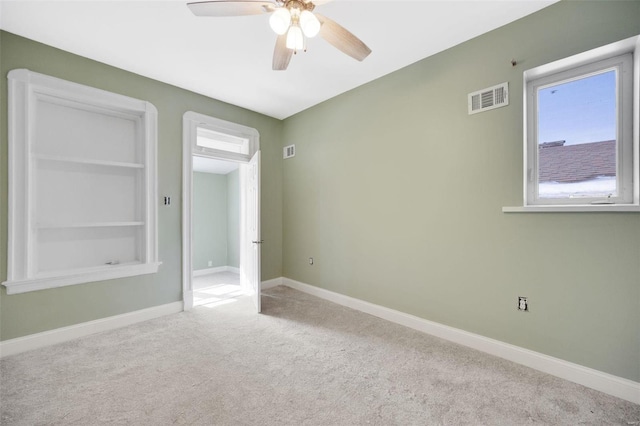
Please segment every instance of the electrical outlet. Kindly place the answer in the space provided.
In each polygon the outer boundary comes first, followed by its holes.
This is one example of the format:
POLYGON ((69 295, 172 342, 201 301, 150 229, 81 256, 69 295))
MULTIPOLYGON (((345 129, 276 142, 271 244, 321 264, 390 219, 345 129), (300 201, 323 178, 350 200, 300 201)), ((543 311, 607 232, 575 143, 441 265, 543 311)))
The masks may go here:
POLYGON ((211 267, 212 265, 212 260, 209 260, 208 262, 208 266, 211 267))
POLYGON ((313 257, 310 257, 309 260, 309 265, 313 265, 314 264, 314 260, 313 257))
POLYGON ((518 310, 520 311, 527 312, 529 311, 528 306, 528 301, 527 297, 518 297, 518 310))

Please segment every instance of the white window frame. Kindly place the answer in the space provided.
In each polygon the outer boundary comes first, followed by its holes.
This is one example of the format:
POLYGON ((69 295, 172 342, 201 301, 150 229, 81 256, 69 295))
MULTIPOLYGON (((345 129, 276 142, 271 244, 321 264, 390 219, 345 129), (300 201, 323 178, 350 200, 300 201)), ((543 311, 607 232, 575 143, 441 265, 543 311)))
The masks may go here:
POLYGON ((640 65, 640 36, 635 36, 617 42, 525 71, 523 75, 523 122, 523 207, 503 207, 503 212, 547 212, 640 211, 639 180, 639 157, 640 65), (553 199, 537 199, 538 172, 537 109, 537 88, 561 82, 616 66, 621 63, 623 70, 618 76, 619 91, 618 106, 617 164, 618 198, 611 200, 606 204, 598 204, 605 199, 571 199, 567 198, 553 199), (619 58, 624 55, 631 55, 630 62, 626 63, 619 58))
POLYGON ((527 156, 528 160, 527 171, 528 188, 527 199, 529 205, 572 204, 591 204, 601 202, 610 202, 616 204, 629 204, 633 202, 632 159, 632 89, 633 77, 632 57, 631 53, 626 54, 576 67, 565 71, 544 76, 530 80, 527 84, 527 126, 528 130, 527 141, 528 148, 527 156), (615 137, 616 141, 616 180, 617 196, 609 198, 604 197, 592 198, 539 198, 539 165, 538 114, 539 110, 538 101, 538 94, 540 89, 599 74, 607 71, 616 71, 617 76, 616 97, 616 123, 617 133, 615 137))
POLYGON ((204 148, 208 150, 221 151, 246 155, 250 148, 250 140, 246 138, 242 138, 218 132, 214 132, 206 128, 199 127, 197 133, 196 146, 200 148, 204 148), (200 143, 202 139, 219 145, 217 148, 213 147, 209 147, 200 143))
POLYGON ((189 132, 188 136, 192 144, 192 148, 193 154, 242 162, 248 162, 259 149, 259 136, 255 129, 220 119, 190 111, 184 114, 183 125, 186 132, 189 132), (248 140, 248 153, 246 154, 232 152, 225 150, 220 150, 201 146, 197 144, 197 138, 198 128, 206 129, 220 134, 227 135, 237 138, 248 140))
POLYGON ((16 69, 8 73, 8 119, 9 141, 8 172, 8 245, 7 280, 2 283, 7 289, 7 295, 157 272, 159 266, 157 244, 157 178, 156 173, 157 109, 150 103, 22 69, 16 69), (37 249, 36 234, 38 230, 36 192, 36 163, 41 157, 35 151, 36 105, 45 99, 80 110, 113 117, 123 117, 138 123, 136 139, 141 157, 133 164, 105 160, 64 157, 52 157, 53 161, 71 164, 81 163, 91 167, 124 168, 139 170, 141 174, 140 197, 135 207, 141 211, 140 222, 114 222, 102 223, 98 221, 80 224, 53 224, 62 228, 86 227, 120 229, 134 225, 142 234, 139 251, 141 258, 135 262, 121 264, 117 262, 75 269, 39 272, 33 262, 37 249))

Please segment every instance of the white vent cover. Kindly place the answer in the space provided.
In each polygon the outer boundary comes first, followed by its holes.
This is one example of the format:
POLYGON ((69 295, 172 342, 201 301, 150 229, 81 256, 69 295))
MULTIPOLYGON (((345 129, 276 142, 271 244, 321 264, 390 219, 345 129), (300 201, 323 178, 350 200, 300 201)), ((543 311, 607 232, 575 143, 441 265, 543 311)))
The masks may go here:
POLYGON ((285 159, 290 158, 295 156, 295 145, 290 145, 283 148, 283 158, 285 159))
POLYGON ((473 114, 509 105, 508 94, 508 82, 506 82, 501 84, 469 94, 468 97, 468 113, 473 114))

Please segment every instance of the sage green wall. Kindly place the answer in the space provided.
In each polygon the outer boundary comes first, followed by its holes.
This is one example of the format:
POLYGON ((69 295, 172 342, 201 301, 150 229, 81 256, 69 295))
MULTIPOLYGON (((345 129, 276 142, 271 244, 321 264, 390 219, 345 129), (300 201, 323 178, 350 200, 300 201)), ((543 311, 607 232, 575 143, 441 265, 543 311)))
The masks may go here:
POLYGON ((284 275, 290 278, 640 382, 640 214, 621 213, 503 214, 501 207, 522 205, 522 74, 524 70, 640 33, 640 2, 562 2, 344 94, 285 120, 283 144, 296 143, 296 157, 284 161, 284 275), (509 81, 510 106, 470 116, 467 112, 467 93, 509 81), (518 296, 528 296, 531 312, 522 314, 516 310, 518 296), (316 258, 313 267, 307 263, 310 256, 316 258))
POLYGON ((227 225, 227 266, 239 268, 240 246, 240 196, 239 169, 238 169, 227 174, 227 225))
POLYGON ((173 201, 171 206, 158 206, 159 258, 163 262, 158 273, 136 277, 77 285, 7 296, 5 287, 0 288, 0 339, 4 340, 39 332, 182 300, 181 267, 181 192, 182 121, 184 112, 193 111, 255 128, 259 131, 262 154, 262 211, 261 230, 265 241, 262 252, 262 280, 270 279, 282 276, 282 173, 281 144, 282 122, 278 120, 72 54, 5 32, 0 32, 0 97, 2 108, 0 115, 0 234, 0 280, 6 280, 7 220, 7 120, 6 107, 8 70, 23 68, 82 84, 149 101, 158 108, 158 190, 160 196, 170 195, 173 201))
POLYGON ((227 200, 227 176, 220 174, 193 172, 193 208, 192 212, 193 228, 192 242, 193 246, 193 269, 197 270, 227 266, 228 211, 227 200), (207 265, 210 260, 212 265, 207 265))
POLYGON ((198 270, 226 266, 239 267, 240 213, 240 200, 239 169, 224 175, 199 172, 194 172, 193 181, 193 269, 198 270), (212 266, 208 265, 208 261, 212 261, 212 266))

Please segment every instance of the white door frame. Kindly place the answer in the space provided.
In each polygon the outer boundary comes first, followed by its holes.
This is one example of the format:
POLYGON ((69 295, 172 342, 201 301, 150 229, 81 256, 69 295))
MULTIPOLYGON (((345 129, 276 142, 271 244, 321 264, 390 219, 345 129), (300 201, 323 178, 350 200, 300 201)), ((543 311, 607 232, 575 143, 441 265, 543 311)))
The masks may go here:
POLYGON ((182 266, 183 310, 187 311, 193 308, 193 298, 192 275, 193 270, 192 257, 193 248, 192 243, 193 170, 193 155, 213 158, 230 160, 242 163, 249 163, 254 154, 259 150, 259 134, 256 129, 194 112, 188 110, 183 117, 183 132, 182 205, 182 266), (214 131, 244 138, 249 139, 249 153, 246 155, 205 148, 196 148, 197 127, 203 127, 214 131))
POLYGON ((260 230, 260 174, 261 152, 257 151, 249 163, 241 167, 241 175, 242 199, 243 197, 241 220, 244 224, 241 228, 241 260, 240 264, 241 278, 246 292, 252 296, 254 305, 259 314, 261 310, 261 248, 262 242, 260 230), (244 253, 244 263, 242 258, 244 253))

